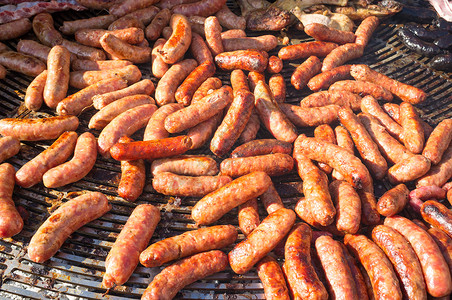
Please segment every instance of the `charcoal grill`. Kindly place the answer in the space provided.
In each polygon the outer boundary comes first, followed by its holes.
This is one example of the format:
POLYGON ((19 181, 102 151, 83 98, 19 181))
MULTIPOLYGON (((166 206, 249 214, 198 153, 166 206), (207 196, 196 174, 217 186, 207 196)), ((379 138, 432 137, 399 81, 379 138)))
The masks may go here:
MULTIPOLYGON (((104 295, 105 291, 101 286, 105 258, 116 237, 136 204, 151 203, 160 208, 162 217, 151 242, 172 236, 194 228, 194 223, 190 218, 190 212, 197 199, 193 198, 177 198, 160 195, 153 190, 150 177, 147 181, 143 195, 134 203, 128 203, 118 197, 116 191, 120 175, 120 165, 115 160, 98 157, 95 166, 88 176, 69 186, 57 189, 47 189, 41 184, 28 189, 16 187, 13 197, 17 205, 23 206, 30 214, 22 232, 13 238, 0 240, 0 268, 1 272, 0 299, 138 299, 148 284, 161 268, 147 268, 139 266, 126 284, 104 295), (112 205, 112 211, 76 231, 65 243, 54 257, 42 264, 31 262, 26 253, 26 248, 32 235, 55 207, 70 198, 76 196, 81 191, 99 191, 107 195, 112 205)), ((451 74, 430 69, 428 65, 431 59, 419 56, 408 49, 397 38, 396 31, 399 26, 395 19, 387 19, 379 28, 365 50, 364 56, 354 62, 367 64, 372 68, 395 79, 421 88, 429 94, 427 101, 417 106, 424 120, 434 126, 445 118, 452 118, 452 85, 451 74)), ((239 276, 229 269, 187 286, 177 295, 177 299, 264 299, 262 287, 255 270, 239 276)), ((0 81, 0 118, 9 117, 29 118, 53 115, 52 111, 44 108, 42 112, 34 113, 24 108, 22 100, 26 89, 32 78, 11 71, 5 79, 0 81)), ((295 172, 273 179, 274 183, 286 206, 292 208, 301 193, 301 180, 295 172)), ((7 160, 17 169, 49 145, 45 142, 30 143, 26 142, 17 156, 7 160)), ((297 92, 290 84, 290 77, 295 67, 291 63, 285 62, 283 72, 288 88, 288 102, 296 103, 309 92, 297 92)), ((64 21, 96 16, 94 12, 72 12, 54 13, 56 28, 64 21)), ((237 225, 237 209, 221 219, 218 223, 237 225)), ((93 111, 82 113, 78 133, 85 131, 93 111)), ((293 43, 313 40, 302 33, 289 31, 293 43)), ((387 182, 376 183, 377 196, 390 187, 387 182)), ((157 82, 150 74, 149 66, 141 65, 143 76, 157 82)), ((225 84, 229 84, 229 74, 221 71, 216 73, 225 84)), ((258 138, 270 137, 269 133, 261 129, 258 138)), ((205 147, 192 153, 205 154, 211 152, 205 147)), ((6 43, 10 48, 15 49, 18 40, 6 43)), ((228 0, 228 5, 236 9, 233 3, 228 0)), ((137 133, 136 138, 142 137, 142 131, 137 133)), ((270 54, 276 54, 279 47, 270 54)), ((256 36, 261 33, 249 33, 256 36)), ((99 131, 90 131, 97 135, 99 131)), ((261 206, 261 215, 265 215, 261 206)), ((243 239, 243 235, 239 235, 239 240, 243 239)))

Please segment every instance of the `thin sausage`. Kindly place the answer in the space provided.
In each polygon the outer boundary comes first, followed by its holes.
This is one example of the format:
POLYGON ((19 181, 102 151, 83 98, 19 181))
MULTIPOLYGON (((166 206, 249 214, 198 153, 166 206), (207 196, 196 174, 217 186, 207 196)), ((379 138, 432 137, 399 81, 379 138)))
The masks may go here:
POLYGON ((403 130, 401 138, 405 146, 413 153, 417 154, 421 153, 424 147, 424 132, 421 124, 420 119, 412 104, 403 101, 400 105, 400 119, 403 130))
POLYGON ((278 73, 271 76, 268 84, 274 98, 277 103, 284 103, 286 99, 286 86, 284 78, 281 74, 278 73))
POLYGON ((244 144, 234 149, 231 154, 231 157, 235 158, 240 157, 246 157, 263 155, 275 153, 292 154, 292 144, 288 142, 281 141, 274 139, 260 139, 258 140, 254 140, 244 144))
POLYGON ((364 47, 360 45, 353 43, 349 43, 340 46, 334 49, 327 55, 323 61, 322 68, 322 72, 328 71, 334 69, 334 68, 344 64, 346 62, 360 57, 363 55, 364 47))
POLYGON ((157 78, 162 78, 166 72, 169 68, 168 64, 165 63, 160 55, 158 54, 167 40, 163 38, 159 38, 154 44, 153 48, 151 52, 151 60, 152 74, 157 78))
POLYGON ((164 27, 168 25, 170 21, 171 15, 171 13, 169 9, 165 8, 158 12, 152 20, 150 24, 146 27, 145 33, 146 37, 149 41, 157 40, 159 38, 164 27))
POLYGON ((382 125, 384 125, 389 133, 396 138, 400 138, 404 129, 385 112, 378 103, 374 97, 370 96, 367 96, 362 98, 361 105, 361 110, 365 113, 371 115, 380 121, 382 125))
POLYGON ((214 159, 209 156, 201 155, 183 155, 169 158, 157 159, 152 162, 151 168, 151 172, 154 176, 161 172, 169 172, 181 175, 198 176, 212 176, 218 174, 219 170, 217 163, 214 159))
POLYGON ((0 217, 0 238, 8 238, 13 236, 21 232, 23 227, 23 220, 15 206, 13 199, 12 199, 15 181, 15 170, 13 166, 7 163, 0 164, 0 217))
POLYGON ((323 72, 311 78, 307 84, 308 88, 315 92, 316 92, 322 89, 326 89, 332 84, 337 81, 351 79, 350 71, 351 65, 344 65, 337 67, 325 72, 323 72))
POLYGON ((348 182, 344 181, 334 181, 329 184, 329 190, 332 200, 335 205, 336 211, 336 226, 339 231, 350 234, 356 234, 359 229, 361 218, 361 201, 359 196, 353 188, 348 182))
POLYGON ((112 15, 101 15, 103 16, 92 17, 92 18, 76 20, 72 21, 64 21, 62 26, 58 28, 63 34, 68 35, 72 35, 77 31, 83 29, 106 29, 108 26, 110 24, 118 18, 112 15))
POLYGON ((315 56, 311 56, 307 59, 300 65, 296 68, 291 77, 291 84, 298 90, 303 89, 311 78, 320 72, 321 68, 321 63, 319 59, 315 56))
POLYGON ((105 33, 100 39, 100 43, 105 51, 118 58, 128 60, 134 63, 145 63, 151 61, 151 48, 147 47, 142 47, 131 45, 110 33, 105 33))
POLYGON ((337 120, 337 114, 341 106, 335 105, 328 105, 321 107, 312 107, 306 108, 295 105, 285 103, 281 103, 279 107, 282 111, 292 123, 298 127, 312 127, 317 126, 323 124, 331 124, 337 120))
POLYGON ((357 94, 364 97, 364 96, 369 95, 376 99, 376 100, 380 100, 389 102, 393 100, 393 95, 387 90, 379 85, 369 82, 362 81, 356 80, 341 80, 334 83, 329 87, 329 91, 333 90, 337 90, 348 91, 352 93, 357 94))
POLYGON ((339 44, 354 43, 356 37, 354 33, 333 28, 327 26, 319 23, 310 23, 303 28, 306 34, 312 37, 318 41, 322 41, 331 42, 339 44))
POLYGON ((374 16, 370 16, 366 18, 365 18, 358 27, 355 32, 356 38, 355 43, 364 47, 366 47, 373 33, 376 29, 378 26, 380 22, 378 18, 374 16))
POLYGON ((221 35, 222 28, 218 20, 215 16, 210 16, 205 20, 204 24, 204 28, 206 41, 209 48, 213 56, 215 56, 225 51, 222 40, 221 35))

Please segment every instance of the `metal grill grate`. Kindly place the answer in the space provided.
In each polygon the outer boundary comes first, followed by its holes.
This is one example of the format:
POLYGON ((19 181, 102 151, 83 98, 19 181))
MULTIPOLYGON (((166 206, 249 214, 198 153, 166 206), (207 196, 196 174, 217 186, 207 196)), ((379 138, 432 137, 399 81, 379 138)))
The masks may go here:
MULTIPOLYGON (((119 162, 98 157, 95 167, 84 179, 69 186, 55 190, 46 188, 41 184, 29 189, 16 187, 13 197, 17 205, 23 206, 30 214, 23 231, 12 239, 0 240, 0 271, 2 275, 0 298, 9 299, 44 299, 138 299, 154 275, 159 272, 161 268, 145 268, 140 265, 126 284, 105 296, 101 284, 105 258, 116 237, 136 204, 151 203, 159 207, 163 216, 151 242, 175 235, 194 228, 190 215, 191 207, 197 202, 195 198, 175 198, 157 194, 153 189, 149 176, 143 194, 135 204, 127 203, 118 198, 116 191, 120 173, 119 162), (46 263, 38 264, 30 261, 26 254, 26 247, 32 235, 55 207, 79 190, 99 191, 108 196, 113 208, 109 213, 76 231, 64 244, 59 252, 46 263)), ((365 55, 355 62, 368 64, 374 69, 396 79, 423 89, 428 93, 428 100, 419 106, 423 117, 432 125, 452 116, 452 82, 450 74, 429 69, 428 64, 430 60, 413 53, 399 41, 395 34, 398 25, 391 22, 381 25, 365 51, 365 55)), ((263 290, 255 270, 241 276, 227 270, 190 285, 180 292, 176 298, 193 299, 264 299, 263 290)), ((37 117, 54 113, 47 108, 38 113, 32 113, 21 106, 24 93, 32 78, 11 71, 5 80, 0 81, 0 117, 37 117)), ((297 174, 295 172, 273 180, 286 206, 292 208, 301 193, 301 182, 297 174)), ((20 153, 8 161, 17 169, 50 144, 40 142, 23 145, 20 153)), ((308 90, 296 91, 289 83, 296 62, 284 62, 283 76, 286 80, 288 89, 288 102, 294 103, 308 94, 308 90)), ((64 21, 95 16, 94 12, 63 12, 54 15, 57 28, 64 21)), ((220 224, 232 224, 237 226, 237 210, 233 210, 219 221, 220 224)), ((94 112, 86 112, 81 117, 78 133, 85 131, 90 118, 94 112)), ((294 42, 313 40, 304 34, 297 32, 288 32, 294 42)), ((229 83, 229 73, 218 71, 218 75, 224 83, 229 83)), ((142 65, 143 78, 151 78, 149 66, 142 65)), ((377 183, 377 193, 382 193, 388 183, 377 183)), ((209 148, 205 147, 193 153, 210 154, 209 148)), ((269 133, 261 129, 259 138, 270 137, 269 133)), ((8 46, 15 49, 17 41, 11 41, 8 46)), ((135 136, 141 138, 142 131, 135 136)), ((264 209, 260 206, 260 210, 264 216, 264 209)), ((239 240, 243 239, 243 235, 239 235, 239 240)), ((99 132, 91 131, 97 136, 99 132)), ((269 54, 277 54, 276 50, 269 54)))

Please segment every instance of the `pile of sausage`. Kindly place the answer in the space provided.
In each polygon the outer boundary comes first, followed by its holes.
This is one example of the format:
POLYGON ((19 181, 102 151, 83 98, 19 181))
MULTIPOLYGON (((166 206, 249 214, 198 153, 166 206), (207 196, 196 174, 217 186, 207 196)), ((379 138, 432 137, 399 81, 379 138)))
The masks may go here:
MULTIPOLYGON (((20 40, 16 52, 3 45, 0 54, 0 66, 35 77, 25 93, 24 105, 37 112, 44 104, 55 111, 58 116, 40 119, 0 119, 0 162, 20 152, 20 141, 55 140, 52 145, 16 171, 9 163, 0 164, 0 237, 11 237, 22 231, 23 221, 12 200, 14 184, 27 188, 40 183, 49 188, 57 188, 81 180, 94 167, 98 153, 121 162, 121 178, 117 195, 129 201, 138 200, 146 183, 146 161, 151 161, 152 185, 155 191, 166 195, 201 198, 192 209, 191 217, 200 228, 148 245, 160 219, 160 210, 149 203, 136 206, 106 258, 103 286, 108 289, 125 284, 139 263, 147 267, 167 266, 151 281, 142 299, 171 299, 186 285, 229 267, 237 274, 244 274, 256 266, 267 299, 373 299, 427 299, 427 294, 436 297, 448 297, 452 290, 452 213, 444 203, 444 198, 452 203, 452 147, 452 119, 445 119, 434 129, 421 120, 414 106, 426 100, 426 93, 415 87, 399 82, 360 64, 344 65, 347 61, 360 57, 379 23, 376 17, 366 18, 353 33, 340 31, 317 24, 306 26, 305 31, 317 41, 282 47, 276 57, 267 54, 278 45, 273 34, 247 38, 242 20, 227 9, 224 1, 138 1, 126 0, 109 6, 109 15, 67 22, 57 31, 50 14, 42 13, 17 25, 5 24, 10 31, 7 39, 15 38, 33 29, 39 41, 20 40), (272 177, 287 174, 295 169, 303 182, 303 194, 292 209, 286 208, 272 181, 272 177), (285 103, 286 85, 281 73, 284 60, 304 60, 292 73, 291 84, 298 90, 309 88, 313 93, 296 105, 285 103), (101 131, 97 138, 89 131, 77 136, 78 116, 93 107, 99 111, 90 118, 88 128, 101 131), (246 238, 236 245, 238 230, 232 225, 214 224, 237 206, 239 227, 246 238), (396 186, 375 200, 373 180, 385 179, 396 186), (207 144, 215 157, 224 158, 219 166, 213 156, 184 154, 207 144), (217 68, 230 72, 230 87, 214 76, 217 68), (136 64, 150 68, 158 83, 143 78, 136 64), (262 124, 275 139, 255 139, 262 124), (313 138, 299 133, 298 128, 315 127, 313 138), (145 128, 142 140, 136 141, 131 138, 140 128, 145 128), (268 214, 262 221, 258 209, 258 198, 268 214), (284 256, 282 269, 274 256, 284 256), (67 96, 69 86, 81 89, 67 96), (220 250, 232 245, 233 249, 227 255, 220 250), (60 31, 67 36, 74 35, 75 42, 64 38, 60 31), (391 103, 393 98, 401 100, 401 105, 391 103)), ((85 192, 61 205, 39 228, 30 241, 27 254, 32 261, 40 263, 50 259, 73 231, 111 210, 107 197, 100 192, 85 192)))

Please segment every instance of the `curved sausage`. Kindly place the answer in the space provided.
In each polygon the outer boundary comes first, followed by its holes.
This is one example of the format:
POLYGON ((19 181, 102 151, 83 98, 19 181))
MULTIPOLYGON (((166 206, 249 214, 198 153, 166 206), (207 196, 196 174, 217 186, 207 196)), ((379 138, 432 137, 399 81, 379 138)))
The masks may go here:
POLYGON ((293 105, 285 103, 282 103, 278 106, 281 110, 293 124, 299 127, 312 127, 317 126, 323 124, 329 124, 335 122, 337 119, 337 114, 341 106, 335 105, 328 105, 320 107, 312 107, 306 108, 293 105))
MULTIPOLYGON (((222 28, 218 20, 215 16, 210 16, 205 20, 204 25, 205 37, 207 45, 209 48, 213 56, 215 56, 223 52, 225 52, 225 50, 223 46, 223 41, 221 37, 221 34, 222 28)), ((233 49, 236 50, 238 49, 233 49)))
POLYGON ((43 12, 36 15, 33 19, 32 24, 33 30, 35 34, 38 38, 40 42, 47 46, 52 47, 56 45, 62 44, 63 40, 61 35, 54 27, 54 22, 51 14, 43 12))
POLYGON ((143 141, 156 140, 167 138, 169 137, 169 132, 165 129, 164 125, 164 121, 166 117, 180 109, 183 108, 183 105, 179 103, 169 103, 158 108, 154 113, 149 120, 144 133, 143 141))
POLYGON ((203 38, 198 34, 194 32, 192 34, 192 41, 190 45, 190 51, 193 57, 195 58, 199 65, 200 65, 206 61, 214 62, 213 61, 213 59, 212 54, 203 38))
POLYGON ((170 25, 173 31, 170 37, 159 52, 164 62, 168 64, 173 64, 183 57, 185 53, 188 49, 190 45, 192 37, 191 25, 186 17, 180 14, 173 12, 173 14, 170 21, 170 25))
POLYGON ((159 38, 154 44, 153 48, 151 52, 151 60, 152 74, 157 78, 162 78, 166 72, 169 68, 168 64, 165 63, 160 55, 158 54, 167 40, 163 38, 159 38))
POLYGON ((360 110, 361 100, 362 100, 360 96, 346 91, 321 91, 312 94, 304 98, 300 102, 300 107, 306 108, 315 107, 320 107, 334 104, 343 107, 350 107, 353 111, 360 110))
POLYGON ((210 77, 203 82, 193 95, 192 99, 192 103, 196 103, 197 102, 212 92, 220 88, 221 88, 222 84, 221 80, 219 78, 215 77, 210 77))
POLYGON ((436 165, 432 166, 432 167, 422 178, 418 179, 417 184, 416 182, 416 187, 425 186, 430 186, 432 185, 441 186, 447 182, 452 176, 452 147, 448 147, 448 148, 444 153, 442 157, 440 162, 436 165))
POLYGON ((420 211, 424 220, 435 227, 439 228, 451 237, 452 237, 452 214, 450 210, 444 205, 436 201, 432 200, 425 201, 422 206, 420 211))
POLYGON ((23 227, 23 220, 21 216, 15 206, 14 202, 12 198, 15 181, 15 170, 13 166, 7 163, 0 164, 0 234, 0 238, 8 238, 13 236, 21 232, 23 227))
POLYGON ((378 26, 380 22, 378 18, 374 16, 370 16, 366 18, 365 18, 358 27, 355 32, 356 38, 355 43, 364 47, 366 47, 373 33, 376 29, 378 26))
POLYGON ((110 33, 105 33, 100 39, 100 43, 105 51, 118 58, 128 60, 134 63, 143 63, 151 61, 151 48, 147 47, 142 47, 131 45, 121 39, 110 33))
MULTIPOLYGON (((338 144, 337 143, 333 129, 328 125, 327 124, 323 124, 318 126, 314 129, 314 137, 315 137, 334 144, 338 144)), ((319 163, 318 165, 320 169, 326 173, 326 174, 330 174, 332 172, 332 168, 329 166, 322 163, 319 163)))
POLYGON ((350 43, 339 46, 331 51, 325 58, 322 65, 322 72, 328 71, 334 69, 334 68, 344 64, 346 62, 360 57, 363 55, 364 47, 358 44, 353 43, 350 43))
POLYGON ((65 47, 68 51, 77 57, 81 59, 87 59, 96 61, 97 60, 103 60, 107 59, 105 54, 102 50, 91 47, 90 47, 74 42, 63 39, 61 45, 65 47))
POLYGON ((171 13, 169 9, 165 8, 158 12, 152 20, 150 24, 146 27, 145 33, 146 37, 149 41, 157 40, 159 38, 164 27, 168 25, 170 21, 171 15, 171 13))
POLYGON ((293 73, 291 77, 291 84, 298 90, 303 89, 311 78, 320 72, 321 68, 321 63, 319 59, 315 56, 311 56, 297 67, 293 73))
POLYGON ((38 111, 41 107, 44 100, 43 97, 43 93, 46 82, 47 74, 47 70, 44 70, 42 73, 35 77, 32 81, 27 88, 24 99, 24 105, 29 109, 34 111, 38 111))
POLYGON ((370 96, 364 96, 361 102, 361 110, 366 113, 374 117, 380 121, 382 125, 384 125, 389 133, 393 136, 398 139, 402 136, 403 128, 387 114, 385 112, 378 103, 374 97, 370 96))
POLYGON ((217 11, 215 15, 218 19, 221 25, 226 28, 229 29, 238 29, 245 30, 246 26, 246 19, 242 16, 238 16, 231 11, 228 7, 227 5, 223 5, 220 10, 217 11))
POLYGON ((344 65, 337 67, 325 72, 323 72, 311 78, 307 84, 308 88, 315 92, 316 92, 322 89, 326 89, 332 84, 337 81, 351 79, 350 71, 351 65, 344 65))

